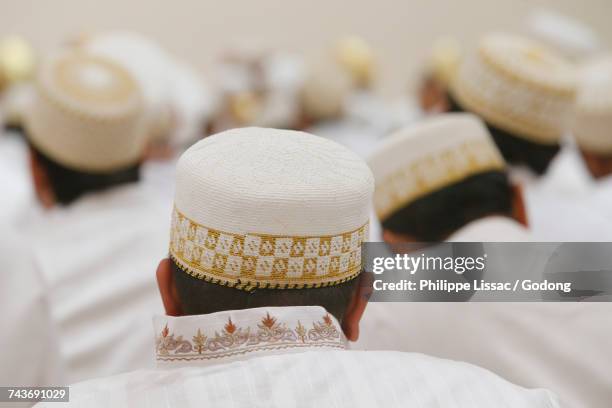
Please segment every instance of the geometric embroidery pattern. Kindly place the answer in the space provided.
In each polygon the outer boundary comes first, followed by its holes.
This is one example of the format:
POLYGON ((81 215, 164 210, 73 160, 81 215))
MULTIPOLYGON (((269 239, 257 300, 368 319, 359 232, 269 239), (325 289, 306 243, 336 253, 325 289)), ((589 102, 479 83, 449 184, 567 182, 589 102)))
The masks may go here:
POLYGON ((170 244, 170 256, 182 270, 194 277, 222 285, 250 291, 259 288, 295 289, 327 286, 349 281, 361 272, 361 244, 367 240, 368 223, 355 230, 338 235, 314 237, 278 236, 248 233, 243 235, 225 232, 203 226, 189 219, 174 207, 172 218, 170 244))
POLYGON ((384 220, 392 214, 417 199, 437 190, 476 174, 487 171, 504 169, 506 164, 491 140, 476 140, 467 142, 446 150, 440 151, 412 162, 410 165, 396 171, 376 185, 374 196, 374 206, 379 219, 384 220))
POLYGON ((312 322, 307 328, 299 320, 293 328, 267 313, 255 327, 239 327, 229 318, 222 331, 217 331, 210 333, 200 329, 193 333, 191 339, 170 332, 167 324, 156 339, 156 357, 158 361, 187 361, 217 359, 254 352, 294 348, 320 347, 345 349, 346 345, 339 329, 329 315, 324 315, 321 321, 312 322))

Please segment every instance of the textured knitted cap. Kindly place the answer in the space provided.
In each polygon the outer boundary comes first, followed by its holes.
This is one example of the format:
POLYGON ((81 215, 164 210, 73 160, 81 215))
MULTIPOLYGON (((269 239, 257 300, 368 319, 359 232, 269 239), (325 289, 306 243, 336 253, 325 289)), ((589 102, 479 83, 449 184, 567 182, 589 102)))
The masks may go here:
POLYGON ((58 163, 76 170, 98 173, 111 172, 137 163, 142 156, 147 139, 142 129, 142 98, 138 87, 128 72, 109 60, 77 52, 59 54, 45 61, 41 67, 36 84, 36 94, 27 118, 28 137, 37 149, 58 163))
POLYGON ((397 211, 423 196, 477 174, 493 170, 502 170, 506 167, 503 159, 482 121, 474 115, 463 113, 453 113, 440 115, 403 129, 390 136, 373 154, 368 162, 375 177, 376 187, 374 197, 374 208, 380 220, 384 220, 397 211))
POLYGON ((477 114, 487 122, 518 137, 542 144, 556 144, 563 133, 569 127, 576 90, 576 72, 575 67, 553 51, 536 42, 518 36, 502 34, 489 34, 482 39, 477 50, 464 58, 451 86, 453 96, 462 108, 477 114))
POLYGON ((361 270, 360 245, 367 236, 367 227, 373 184, 372 174, 363 160, 339 144, 302 132, 262 128, 242 128, 223 132, 200 141, 185 152, 178 162, 175 204, 171 235, 170 254, 180 267, 192 276, 224 285, 247 289, 259 287, 284 288, 316 287, 340 283, 355 277, 361 270))

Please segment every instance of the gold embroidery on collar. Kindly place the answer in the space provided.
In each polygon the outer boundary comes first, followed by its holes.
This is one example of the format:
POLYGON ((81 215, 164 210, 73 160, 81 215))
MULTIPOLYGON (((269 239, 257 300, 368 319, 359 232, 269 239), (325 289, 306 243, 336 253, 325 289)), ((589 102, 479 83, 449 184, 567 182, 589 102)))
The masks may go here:
POLYGON ((367 240, 368 223, 355 230, 332 236, 311 237, 307 236, 277 236, 261 234, 246 234, 242 235, 225 232, 206 227, 191 220, 175 208, 173 212, 170 245, 170 256, 182 270, 193 276, 210 282, 245 290, 260 288, 296 289, 334 285, 351 280, 361 272, 361 244, 367 240))
POLYGON ((346 346, 340 330, 329 315, 324 315, 321 321, 312 322, 312 327, 308 330, 299 320, 293 328, 267 313, 255 327, 239 327, 229 318, 221 332, 209 333, 202 329, 198 329, 191 339, 184 339, 182 335, 171 333, 167 325, 162 330, 156 340, 156 356, 158 361, 185 361, 217 359, 254 352, 294 348, 319 347, 344 349, 346 346))

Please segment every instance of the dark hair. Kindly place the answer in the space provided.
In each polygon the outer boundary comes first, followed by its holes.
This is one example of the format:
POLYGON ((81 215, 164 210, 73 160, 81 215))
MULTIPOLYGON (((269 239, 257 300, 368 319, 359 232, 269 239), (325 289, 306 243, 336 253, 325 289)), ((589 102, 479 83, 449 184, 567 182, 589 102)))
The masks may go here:
MULTIPOLYGON (((544 174, 552 160, 560 150, 560 144, 545 145, 533 142, 515 135, 490 124, 484 121, 496 144, 506 161, 513 164, 525 164, 538 175, 544 174)), ((447 92, 447 97, 449 104, 449 108, 450 112, 462 112, 466 111, 453 99, 451 94, 447 92)))
POLYGON ((270 306, 322 306, 339 321, 343 320, 344 314, 357 286, 358 278, 337 285, 318 288, 300 289, 256 289, 250 292, 209 282, 193 277, 181 269, 175 262, 171 260, 175 284, 181 305, 183 314, 187 315, 206 314, 222 311, 233 310, 270 306))
POLYGON ((66 167, 49 158, 30 143, 30 148, 36 159, 44 169, 48 178, 58 203, 62 205, 68 205, 87 193, 105 190, 117 186, 129 183, 138 182, 140 178, 140 163, 119 170, 107 173, 88 173, 74 170, 66 167))
POLYGON ((422 242, 435 242, 442 241, 455 231, 472 221, 489 215, 498 214, 510 216, 512 212, 512 188, 506 173, 501 171, 490 171, 471 176, 459 182, 435 191, 410 203, 394 213, 382 222, 383 228, 401 234, 406 234, 422 242))

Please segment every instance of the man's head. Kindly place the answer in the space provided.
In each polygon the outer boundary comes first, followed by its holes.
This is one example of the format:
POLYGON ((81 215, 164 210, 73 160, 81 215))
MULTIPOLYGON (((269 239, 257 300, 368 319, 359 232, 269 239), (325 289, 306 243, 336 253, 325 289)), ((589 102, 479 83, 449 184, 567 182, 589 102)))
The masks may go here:
POLYGON ((543 174, 559 150, 560 138, 569 126, 576 89, 576 72, 572 65, 550 50, 535 42, 515 36, 497 34, 485 36, 481 41, 477 50, 465 58, 451 84, 449 99, 452 111, 464 111, 476 114, 484 120, 504 158, 511 164, 526 165, 537 174, 543 174))
POLYGON ((454 232, 472 221, 491 215, 502 215, 525 222, 525 218, 520 189, 509 183, 504 162, 481 121, 471 114, 445 114, 429 120, 421 124, 405 129, 390 137, 388 142, 379 149, 369 161, 376 179, 375 207, 383 228, 383 238, 390 243, 413 241, 420 242, 441 242, 454 232))
POLYGON ((107 60, 81 53, 63 53, 44 62, 39 72, 36 85, 36 94, 28 114, 26 125, 26 135, 30 145, 32 174, 35 190, 42 204, 47 208, 57 204, 69 204, 86 193, 98 191, 138 180, 140 162, 145 148, 146 138, 142 128, 142 103, 139 89, 133 79, 126 71, 107 60))
POLYGON ((572 130, 586 166, 594 178, 601 178, 612 174, 612 56, 591 62, 584 67, 577 98, 574 121, 572 130))
POLYGON ((361 285, 361 243, 366 240, 373 178, 366 164, 354 154, 343 147, 332 142, 306 133, 259 128, 243 128, 220 133, 197 143, 184 153, 177 166, 177 183, 171 235, 170 258, 161 262, 156 275, 167 314, 174 315, 211 313, 218 311, 267 306, 319 305, 324 307, 341 321, 349 339, 356 339, 359 320, 367 302, 368 285, 361 285))

